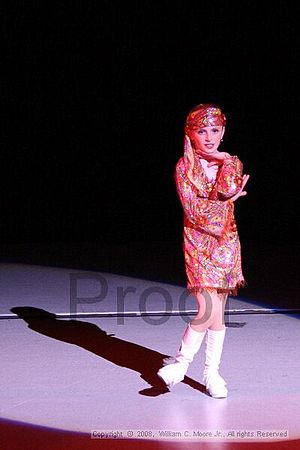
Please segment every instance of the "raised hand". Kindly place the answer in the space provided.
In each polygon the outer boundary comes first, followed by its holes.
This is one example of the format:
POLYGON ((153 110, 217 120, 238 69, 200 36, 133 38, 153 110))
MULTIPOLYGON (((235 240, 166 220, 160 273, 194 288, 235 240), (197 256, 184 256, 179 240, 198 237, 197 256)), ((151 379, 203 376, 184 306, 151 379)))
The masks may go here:
POLYGON ((240 189, 230 200, 233 201, 237 200, 240 196, 244 196, 248 194, 246 193, 248 192, 244 191, 244 188, 249 179, 250 175, 246 174, 243 175, 243 176, 241 188, 240 189))
POLYGON ((231 156, 229 153, 225 152, 216 152, 209 156, 209 161, 207 156, 206 158, 209 162, 207 167, 211 167, 215 165, 222 165, 225 160, 231 158, 231 156))

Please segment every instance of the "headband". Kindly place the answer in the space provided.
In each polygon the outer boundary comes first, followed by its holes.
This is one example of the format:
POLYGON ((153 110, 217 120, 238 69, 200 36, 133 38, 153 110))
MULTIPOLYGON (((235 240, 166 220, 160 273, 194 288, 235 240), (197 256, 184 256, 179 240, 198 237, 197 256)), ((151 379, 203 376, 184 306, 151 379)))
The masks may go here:
POLYGON ((226 117, 222 112, 220 108, 212 104, 200 104, 191 111, 187 117, 185 131, 193 130, 205 127, 216 126, 226 126, 226 117))

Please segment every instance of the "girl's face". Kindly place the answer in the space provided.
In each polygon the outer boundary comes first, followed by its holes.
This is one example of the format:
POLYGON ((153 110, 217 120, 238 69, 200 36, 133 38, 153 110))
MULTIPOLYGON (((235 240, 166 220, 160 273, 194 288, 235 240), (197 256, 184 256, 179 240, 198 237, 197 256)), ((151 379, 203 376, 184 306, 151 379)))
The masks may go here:
POLYGON ((190 132, 190 138, 192 142, 195 151, 199 156, 205 158, 207 156, 213 155, 217 151, 224 133, 225 129, 223 126, 212 126, 208 127, 199 128, 198 130, 194 130, 190 132))

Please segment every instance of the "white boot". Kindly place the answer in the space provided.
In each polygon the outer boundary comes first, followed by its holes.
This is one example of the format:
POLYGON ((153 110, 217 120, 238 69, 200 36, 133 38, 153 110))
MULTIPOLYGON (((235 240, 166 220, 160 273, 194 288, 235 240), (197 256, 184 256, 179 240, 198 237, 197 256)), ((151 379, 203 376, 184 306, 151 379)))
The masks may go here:
POLYGON ((206 331, 202 332, 198 332, 191 328, 190 323, 186 329, 182 339, 180 348, 176 355, 174 363, 166 365, 160 369, 157 374, 164 381, 166 385, 170 387, 179 382, 183 380, 186 373, 189 365, 192 361, 195 355, 199 350, 202 342, 205 335, 206 331))
POLYGON ((208 329, 207 331, 206 344, 206 350, 205 352, 206 356, 204 373, 203 377, 203 381, 205 385, 207 390, 212 397, 217 398, 223 398, 227 397, 228 392, 226 387, 226 383, 222 377, 218 373, 222 353, 225 334, 226 329, 225 328, 222 330, 216 331, 208 329))

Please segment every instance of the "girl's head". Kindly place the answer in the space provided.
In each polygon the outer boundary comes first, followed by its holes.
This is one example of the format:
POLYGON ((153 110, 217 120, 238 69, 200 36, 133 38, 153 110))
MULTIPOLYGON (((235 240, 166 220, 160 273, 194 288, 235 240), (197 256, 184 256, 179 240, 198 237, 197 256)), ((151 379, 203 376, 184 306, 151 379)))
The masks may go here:
POLYGON ((225 116, 219 107, 213 104, 200 104, 191 110, 186 121, 185 132, 192 144, 194 151, 201 157, 206 158, 213 154, 217 151, 224 134, 226 122, 226 118, 225 116))

